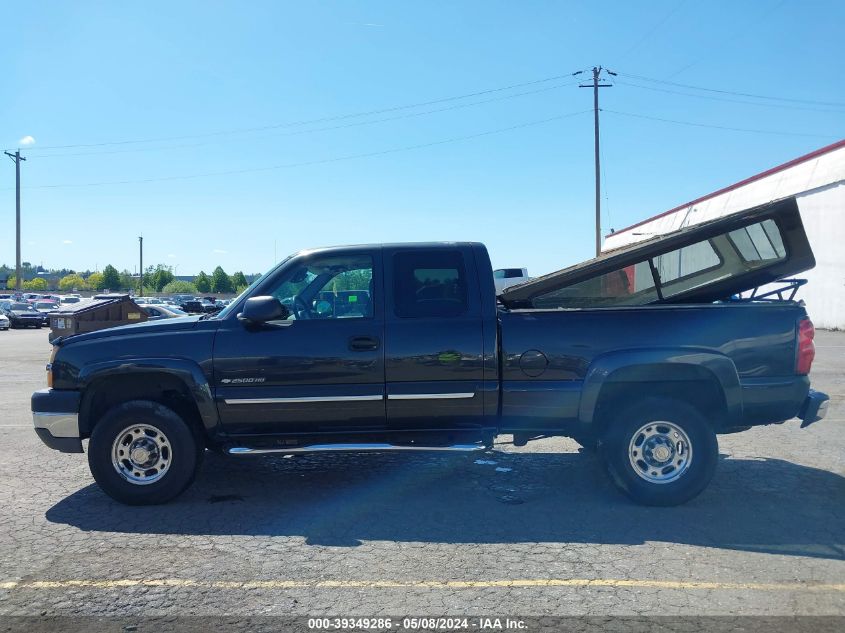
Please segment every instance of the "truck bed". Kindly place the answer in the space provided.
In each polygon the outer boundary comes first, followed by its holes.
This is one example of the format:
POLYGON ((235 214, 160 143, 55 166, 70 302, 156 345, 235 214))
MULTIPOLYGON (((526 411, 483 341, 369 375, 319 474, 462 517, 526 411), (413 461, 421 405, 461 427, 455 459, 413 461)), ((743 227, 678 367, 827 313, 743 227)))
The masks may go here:
POLYGON ((657 305, 580 310, 500 309, 502 398, 501 402, 502 429, 508 432, 555 432, 584 416, 599 396, 592 387, 607 388, 609 384, 626 385, 636 390, 636 383, 664 383, 698 377, 704 381, 716 381, 725 388, 729 418, 723 422, 723 429, 785 420, 794 417, 810 386, 807 377, 795 374, 795 334, 798 321, 807 315, 803 307, 796 302, 729 302, 708 304, 657 305))

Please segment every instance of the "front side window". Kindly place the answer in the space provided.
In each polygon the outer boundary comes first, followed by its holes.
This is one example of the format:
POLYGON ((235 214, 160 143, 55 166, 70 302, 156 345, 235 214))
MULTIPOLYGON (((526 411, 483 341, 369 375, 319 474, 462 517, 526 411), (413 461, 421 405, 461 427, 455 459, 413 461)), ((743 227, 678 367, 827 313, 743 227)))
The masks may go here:
POLYGON ((298 262, 284 272, 277 285, 270 293, 289 309, 289 320, 335 319, 342 318, 371 318, 373 314, 373 261, 369 255, 349 255, 305 258, 298 262))
POLYGON ((402 318, 443 317, 454 317, 466 314, 468 307, 466 273, 462 254, 457 251, 442 251, 438 252, 415 252, 399 253, 394 256, 394 289, 395 314, 402 318))

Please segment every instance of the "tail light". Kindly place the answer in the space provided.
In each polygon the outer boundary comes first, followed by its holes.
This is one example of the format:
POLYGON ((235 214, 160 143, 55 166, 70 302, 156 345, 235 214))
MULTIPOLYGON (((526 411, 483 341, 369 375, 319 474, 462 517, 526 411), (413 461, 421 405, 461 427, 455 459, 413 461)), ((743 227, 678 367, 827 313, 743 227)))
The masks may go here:
POLYGON ((803 375, 809 374, 815 354, 814 335, 815 333, 812 321, 808 318, 802 318, 798 324, 798 342, 796 362, 796 373, 803 375))

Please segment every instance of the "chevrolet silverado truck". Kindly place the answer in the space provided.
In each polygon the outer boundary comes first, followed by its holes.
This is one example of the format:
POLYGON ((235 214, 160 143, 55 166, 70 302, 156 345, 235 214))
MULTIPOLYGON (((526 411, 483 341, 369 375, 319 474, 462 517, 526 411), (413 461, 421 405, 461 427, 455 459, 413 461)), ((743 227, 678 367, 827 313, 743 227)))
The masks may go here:
POLYGON ((32 394, 35 432, 49 448, 81 454, 85 438, 91 474, 105 493, 126 504, 162 504, 191 485, 207 448, 236 457, 328 451, 470 451, 490 449, 496 435, 511 434, 515 445, 550 436, 569 436, 602 457, 615 484, 636 501, 656 505, 681 504, 701 492, 712 478, 718 462, 717 436, 800 417, 803 427, 824 417, 828 397, 809 388, 814 330, 803 305, 782 294, 755 290, 815 265, 794 198, 676 231, 504 290, 497 298, 488 251, 479 243, 414 243, 334 247, 303 251, 282 261, 219 313, 131 325, 55 339, 47 372, 49 388, 32 394))

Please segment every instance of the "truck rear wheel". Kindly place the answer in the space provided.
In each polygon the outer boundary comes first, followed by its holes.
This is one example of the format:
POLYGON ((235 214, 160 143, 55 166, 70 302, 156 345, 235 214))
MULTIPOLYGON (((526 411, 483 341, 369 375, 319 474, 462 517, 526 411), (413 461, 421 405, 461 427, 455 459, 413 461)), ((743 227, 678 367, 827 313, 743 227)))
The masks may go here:
POLYGON ((202 453, 197 447, 197 440, 188 423, 172 410, 156 402, 143 400, 134 400, 116 406, 105 413, 95 426, 88 446, 88 460, 92 475, 103 491, 117 501, 131 505, 148 505, 164 503, 176 497, 190 485, 198 468, 202 453))
POLYGON ((603 445, 604 460, 615 484, 632 499, 641 504, 659 506, 679 505, 693 498, 705 489, 714 475, 718 457, 718 442, 713 428, 699 411, 685 402, 664 398, 650 398, 624 408, 609 424, 603 445))

